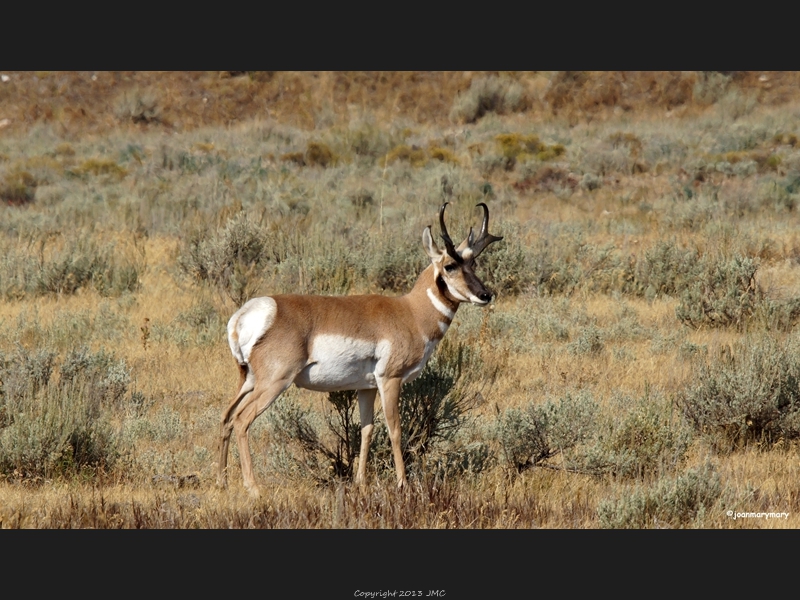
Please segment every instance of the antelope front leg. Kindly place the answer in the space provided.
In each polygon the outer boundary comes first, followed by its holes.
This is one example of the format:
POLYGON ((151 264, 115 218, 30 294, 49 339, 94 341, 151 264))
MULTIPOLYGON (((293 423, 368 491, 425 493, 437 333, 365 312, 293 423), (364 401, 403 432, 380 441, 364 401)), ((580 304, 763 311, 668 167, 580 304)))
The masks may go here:
POLYGON ((397 480, 398 488, 404 488, 407 484, 405 468, 402 454, 401 439, 401 431, 399 409, 399 399, 401 384, 401 378, 397 378, 384 381, 380 387, 383 411, 385 416, 389 433, 397 475, 397 480))
POLYGON ((359 485, 364 485, 366 478, 366 467, 374 426, 374 402, 377 391, 376 389, 358 390, 358 397, 361 428, 361 446, 359 458, 359 463, 355 482, 359 485))

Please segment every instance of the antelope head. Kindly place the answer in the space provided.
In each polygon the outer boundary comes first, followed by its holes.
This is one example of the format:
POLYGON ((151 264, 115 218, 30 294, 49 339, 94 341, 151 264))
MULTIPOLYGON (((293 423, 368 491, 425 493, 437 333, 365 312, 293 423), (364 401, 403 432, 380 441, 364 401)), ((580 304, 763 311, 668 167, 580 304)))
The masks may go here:
POLYGON ((430 225, 423 233, 423 245, 433 264, 436 284, 442 293, 456 302, 470 302, 478 306, 484 306, 489 303, 493 295, 478 278, 475 273, 476 259, 489 244, 504 239, 488 233, 488 224, 489 214, 488 207, 483 203, 478 204, 483 210, 484 215, 479 234, 476 239, 471 227, 467 238, 456 248, 447 231, 444 220, 444 212, 448 203, 446 201, 441 207, 439 213, 439 221, 441 229, 441 236, 445 246, 442 251, 432 238, 430 225))

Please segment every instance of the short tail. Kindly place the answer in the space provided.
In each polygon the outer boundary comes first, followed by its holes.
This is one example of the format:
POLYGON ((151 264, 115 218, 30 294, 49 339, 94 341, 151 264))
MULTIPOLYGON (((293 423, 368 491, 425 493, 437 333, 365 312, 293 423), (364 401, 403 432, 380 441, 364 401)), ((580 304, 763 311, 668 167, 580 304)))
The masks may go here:
POLYGON ((246 380, 249 371, 249 367, 246 363, 242 364, 237 362, 239 368, 240 376, 240 381, 239 385, 240 390, 246 380))

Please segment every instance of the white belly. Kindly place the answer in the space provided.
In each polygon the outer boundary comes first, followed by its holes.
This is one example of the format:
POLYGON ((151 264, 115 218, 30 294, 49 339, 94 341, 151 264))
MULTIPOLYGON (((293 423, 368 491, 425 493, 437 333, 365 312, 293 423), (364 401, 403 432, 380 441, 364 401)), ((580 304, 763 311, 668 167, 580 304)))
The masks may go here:
POLYGON ((390 349, 388 340, 373 342, 336 335, 319 335, 313 339, 308 365, 295 378, 294 383, 299 387, 317 391, 327 391, 373 389, 377 387, 377 380, 383 376, 390 349))

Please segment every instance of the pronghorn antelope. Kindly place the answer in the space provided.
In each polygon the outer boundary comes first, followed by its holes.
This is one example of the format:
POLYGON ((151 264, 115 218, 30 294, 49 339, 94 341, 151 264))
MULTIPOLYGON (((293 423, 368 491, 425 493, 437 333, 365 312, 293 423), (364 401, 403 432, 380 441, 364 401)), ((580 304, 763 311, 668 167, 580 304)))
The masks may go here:
POLYGON ((450 325, 462 301, 485 307, 493 295, 475 275, 475 259, 489 244, 503 239, 488 233, 488 208, 482 202, 483 222, 476 239, 471 228, 466 239, 456 249, 444 224, 445 201, 438 212, 444 250, 433 241, 430 225, 423 231, 422 242, 431 263, 422 273, 411 291, 402 297, 367 295, 332 297, 305 295, 277 295, 251 299, 232 316, 227 327, 229 345, 240 369, 240 389, 222 416, 218 482, 223 488, 227 483, 227 460, 231 433, 235 431, 245 488, 254 496, 259 494, 252 470, 248 431, 253 421, 271 405, 290 384, 317 391, 357 390, 362 436, 356 482, 363 483, 366 475, 366 463, 373 430, 374 402, 379 391, 389 433, 399 488, 407 484, 401 448, 401 434, 398 401, 402 384, 418 376, 450 325))

